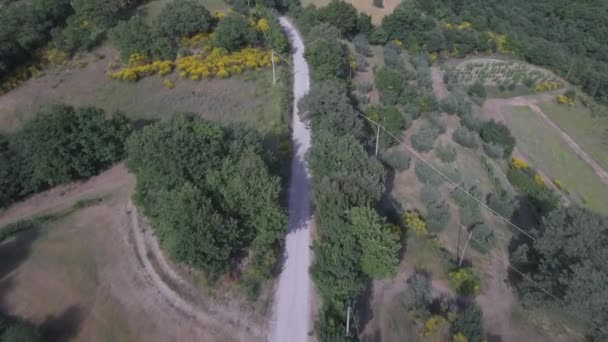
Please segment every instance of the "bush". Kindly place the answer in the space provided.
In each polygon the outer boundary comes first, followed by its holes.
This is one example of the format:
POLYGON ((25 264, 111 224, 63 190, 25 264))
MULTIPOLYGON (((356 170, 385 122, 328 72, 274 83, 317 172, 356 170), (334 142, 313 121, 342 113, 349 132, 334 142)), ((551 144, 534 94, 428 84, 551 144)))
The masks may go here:
POLYGON ((397 46, 392 42, 388 42, 384 47, 384 62, 386 66, 396 69, 401 69, 403 66, 403 62, 401 58, 402 48, 397 46))
MULTIPOLYGON (((336 78, 345 78, 348 73, 348 66, 346 62, 347 51, 345 46, 336 39, 330 38, 318 37, 308 43, 305 52, 305 57, 311 68, 311 76, 313 80, 318 81, 336 78)), ((309 37, 313 37, 313 31, 309 37)))
POLYGON ((379 8, 383 8, 383 0, 373 0, 373 4, 374 6, 379 8))
POLYGON ((468 114, 463 116, 462 116, 460 121, 461 125, 465 127, 471 131, 479 132, 483 124, 481 120, 476 116, 473 114, 468 114))
POLYGON ((442 201, 439 203, 434 203, 427 207, 427 211, 426 224, 428 231, 436 234, 444 230, 449 221, 451 216, 448 203, 446 201, 442 201))
POLYGON ((427 207, 428 207, 433 204, 442 202, 442 197, 437 186, 429 184, 424 184, 424 185, 421 190, 420 194, 420 198, 423 204, 427 207))
POLYGON ((480 81, 476 81, 473 85, 471 85, 468 91, 469 96, 477 97, 481 99, 485 99, 487 94, 486 95, 486 90, 484 86, 480 81))
POLYGON ((417 318, 426 319, 430 316, 430 307, 433 299, 432 296, 432 283, 429 275, 420 272, 416 272, 406 282, 407 285, 403 293, 403 297, 406 307, 414 313, 417 318))
POLYGON ((395 148, 396 149, 391 149, 387 151, 384 155, 384 159, 391 167, 397 171, 402 172, 410 168, 411 158, 406 153, 400 150, 395 148))
POLYGON ((397 107, 393 106, 385 106, 380 108, 381 113, 380 113, 383 123, 383 125, 386 131, 380 133, 380 138, 381 146, 385 147, 389 147, 394 145, 399 142, 393 137, 399 137, 401 133, 405 128, 407 123, 404 117, 397 107), (391 135, 386 132, 387 130, 391 135))
POLYGON ((42 336, 38 328, 32 325, 25 323, 17 323, 7 328, 2 334, 2 341, 7 342, 34 342, 43 341, 42 336))
POLYGON ((457 317, 453 324, 453 330, 463 334, 466 338, 467 342, 482 342, 484 338, 482 320, 482 313, 479 307, 473 302, 467 304, 467 307, 456 316, 457 317))
POLYGON ((438 129, 440 134, 442 134, 446 132, 447 124, 445 120, 439 112, 432 112, 429 116, 429 120, 432 125, 438 129))
POLYGON ((479 139, 477 133, 473 131, 469 131, 466 127, 460 127, 454 131, 453 136, 454 141, 462 146, 473 149, 477 148, 479 145, 479 139))
POLYGON ((359 71, 363 72, 364 71, 369 67, 369 63, 367 61, 366 57, 359 53, 355 53, 355 56, 356 70, 359 71))
POLYGON ((371 52, 370 46, 368 40, 366 36, 362 34, 358 34, 353 38, 353 43, 355 51, 361 54, 366 57, 370 56, 371 52))
POLYGON ((515 209, 516 205, 515 201, 507 192, 503 190, 498 194, 492 193, 488 194, 486 200, 489 207, 505 218, 510 219, 515 209))
POLYGON ((381 97, 382 102, 387 104, 392 105, 397 103, 402 92, 404 84, 404 80, 402 74, 396 70, 388 67, 383 67, 378 70, 374 76, 376 86, 381 94, 382 98, 381 97))
POLYGON ((458 294, 467 295, 474 295, 479 291, 480 287, 480 282, 479 277, 475 271, 471 268, 464 268, 466 267, 458 268, 455 264, 448 273, 448 281, 450 285, 458 294))
POLYGON ((421 127, 419 131, 411 136, 410 140, 413 148, 420 152, 427 152, 433 149, 434 143, 436 139, 440 133, 438 128, 430 125, 426 125, 421 127))
POLYGON ((475 203, 460 208, 460 222, 463 226, 468 228, 483 223, 483 219, 482 219, 479 205, 475 201, 475 203))
POLYGON ((537 174, 535 170, 529 166, 525 167, 517 167, 512 163, 508 170, 507 175, 508 180, 531 200, 532 204, 542 213, 546 213, 558 207, 559 201, 559 196, 556 194, 543 183, 538 182, 537 178, 537 174))
POLYGON ((471 245, 473 248, 482 253, 486 253, 492 250, 496 245, 496 237, 492 229, 485 223, 481 223, 474 226, 471 231, 472 234, 471 245))
POLYGON ((161 33, 169 37, 174 38, 188 37, 196 33, 205 33, 211 30, 213 20, 208 10, 198 2, 191 0, 176 0, 166 5, 162 10, 159 17, 159 28, 161 33))
POLYGON ((175 56, 176 49, 172 42, 165 37, 161 36, 159 32, 152 29, 140 16, 136 15, 125 21, 121 21, 113 28, 108 33, 109 40, 114 47, 120 51, 120 55, 123 61, 127 61, 132 54, 142 54, 150 58, 160 60, 165 59, 173 59, 175 56))
POLYGON ((370 92, 373 88, 373 84, 369 81, 360 81, 356 83, 356 87, 357 91, 363 94, 366 94, 370 92))
POLYGON ((214 32, 213 40, 214 44, 218 47, 224 48, 230 52, 237 51, 246 46, 253 43, 255 38, 255 34, 250 26, 248 21, 244 16, 237 14, 231 14, 221 18, 214 32))
POLYGON ((490 143, 484 143, 483 146, 485 152, 490 158, 495 159, 503 158, 504 156, 504 149, 502 146, 492 142, 490 143))
POLYGON ((318 10, 319 16, 321 20, 339 28, 342 34, 351 37, 357 33, 358 25, 358 12, 352 4, 343 1, 333 0, 327 6, 323 7, 318 10))
POLYGON ((439 144, 434 150, 435 154, 442 162, 447 163, 455 162, 457 154, 456 150, 454 146, 448 144, 444 145, 445 144, 439 144))
POLYGON ((516 141, 512 134, 507 126, 501 123, 492 120, 484 123, 481 129, 479 134, 482 140, 487 143, 493 143, 502 146, 504 149, 504 153, 503 155, 505 158, 510 156, 515 146, 516 141))
POLYGON ((428 184, 432 185, 437 186, 444 182, 444 178, 440 174, 425 163, 421 162, 416 162, 415 167, 415 171, 416 175, 420 182, 424 184, 428 184))

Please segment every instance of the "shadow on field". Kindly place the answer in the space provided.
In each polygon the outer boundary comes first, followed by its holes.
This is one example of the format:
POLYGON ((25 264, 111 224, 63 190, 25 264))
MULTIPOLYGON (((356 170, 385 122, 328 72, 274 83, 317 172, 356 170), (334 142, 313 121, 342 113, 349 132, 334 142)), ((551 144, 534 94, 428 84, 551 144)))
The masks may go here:
POLYGON ((72 305, 58 315, 50 315, 46 317, 44 321, 40 326, 43 335, 44 341, 66 341, 72 339, 78 334, 80 325, 83 318, 83 311, 77 306, 72 305))
MULTIPOLYGON (((6 241, 0 244, 0 279, 4 284, 5 280, 5 277, 18 267, 26 259, 30 252, 31 246, 38 237, 39 235, 39 227, 33 224, 28 228, 12 237, 8 237, 6 241)), ((4 297, 6 291, 11 289, 3 285, 0 287, 0 298, 4 297)), ((4 227, 1 229, 7 229, 10 227, 4 227)))

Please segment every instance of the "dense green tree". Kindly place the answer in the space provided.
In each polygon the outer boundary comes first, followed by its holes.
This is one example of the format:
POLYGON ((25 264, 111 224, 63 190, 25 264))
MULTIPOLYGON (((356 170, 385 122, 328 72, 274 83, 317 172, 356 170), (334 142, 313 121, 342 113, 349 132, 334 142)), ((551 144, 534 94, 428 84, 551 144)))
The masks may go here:
POLYGON ((508 127, 502 123, 492 120, 484 123, 480 131, 480 136, 483 141, 487 143, 493 143, 502 146, 504 149, 504 157, 509 157, 511 154, 515 146, 516 140, 511 133, 508 127))
POLYGON ((31 325, 26 323, 19 323, 9 326, 2 334, 2 341, 9 342, 36 342, 43 341, 42 335, 37 327, 31 325))
POLYGON ((430 316, 430 307, 432 303, 432 283, 429 275, 421 272, 415 272, 407 281, 407 286, 403 294, 405 305, 418 317, 424 320, 430 316))
POLYGON ((462 146, 473 149, 477 148, 479 145, 479 137, 477 133, 473 131, 470 131, 465 127, 462 126, 455 130, 452 137, 455 142, 462 146))
MULTIPOLYGON (((258 282, 269 278, 277 259, 277 250, 286 222, 285 214, 279 205, 280 180, 272 174, 272 161, 269 155, 263 152, 260 136, 241 127, 222 128, 218 125, 180 115, 168 122, 160 122, 147 127, 129 139, 128 167, 137 175, 136 202, 151 220, 162 246, 177 260, 204 271, 213 279, 231 270, 242 258, 246 250, 249 254, 250 261, 246 275, 248 281, 258 282)), ((256 283, 247 285, 254 289, 258 287, 256 283)))
POLYGON ((328 5, 319 9, 318 13, 321 20, 339 28, 342 34, 351 37, 357 33, 358 25, 358 13, 352 4, 339 0, 332 0, 328 5))
POLYGON ((388 67, 382 67, 374 74, 374 79, 376 86, 380 92, 382 97, 382 102, 391 105, 396 104, 403 90, 404 85, 403 85, 405 81, 402 74, 398 71, 388 67))
POLYGON ((175 0, 164 7, 159 16, 159 28, 161 33, 172 38, 184 37, 203 32, 204 33, 209 32, 213 24, 213 20, 208 10, 198 2, 193 0, 175 0))
POLYGON ((462 333, 467 339, 467 341, 474 342, 480 342, 484 340, 482 321, 482 313, 480 308, 474 303, 468 303, 466 307, 458 313, 457 318, 453 324, 453 331, 462 333))
POLYGON ((244 16, 237 14, 231 14, 222 18, 219 22, 214 33, 214 44, 229 51, 236 51, 248 45, 254 44, 255 35, 250 26, 248 21, 244 16))
POLYGON ((153 29, 146 23, 142 17, 136 15, 125 21, 121 21, 113 28, 109 31, 108 36, 112 45, 120 51, 121 58, 125 61, 134 53, 140 53, 154 59, 172 59, 175 54, 174 48, 172 42, 165 37, 161 36, 159 32, 153 29))
POLYGON ((384 278, 391 277, 396 273, 399 262, 397 253, 399 249, 399 236, 391 232, 387 224, 381 219, 376 211, 368 207, 356 207, 349 210, 348 217, 352 227, 352 233, 356 236, 361 247, 362 254, 361 259, 361 265, 363 272, 373 278, 384 278))
POLYGON ((305 56, 311 67, 311 76, 313 80, 318 81, 334 78, 342 78, 348 75, 349 66, 346 61, 347 51, 346 47, 336 39, 320 37, 309 42, 305 51, 305 56))

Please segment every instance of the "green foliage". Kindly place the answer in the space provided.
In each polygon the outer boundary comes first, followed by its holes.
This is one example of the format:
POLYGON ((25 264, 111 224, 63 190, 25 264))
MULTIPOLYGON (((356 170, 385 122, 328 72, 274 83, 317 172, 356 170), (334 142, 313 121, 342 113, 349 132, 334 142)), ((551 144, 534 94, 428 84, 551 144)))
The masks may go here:
POLYGON ((432 126, 436 127, 439 131, 440 135, 441 134, 445 133, 447 128, 447 124, 441 113, 434 111, 429 115, 428 119, 432 126))
POLYGON ((580 318, 579 322, 585 327, 584 333, 592 340, 605 340, 608 318, 608 298, 604 295, 608 278, 608 272, 605 261, 605 252, 608 245, 608 219, 604 216, 576 206, 572 206, 554 210, 544 217, 538 230, 537 240, 520 246, 521 253, 516 266, 527 270, 534 280, 558 298, 557 300, 523 279, 518 287, 525 300, 535 298, 540 301, 539 305, 553 304, 576 317, 580 318))
POLYGON ((492 120, 484 123, 480 131, 480 136, 483 141, 488 144, 492 143, 500 146, 504 148, 504 152, 503 156, 506 158, 510 156, 515 146, 516 142, 508 127, 502 123, 492 120))
POLYGON ((142 17, 136 15, 125 21, 121 21, 113 28, 109 30, 108 35, 111 44, 120 51, 120 55, 123 61, 127 61, 132 54, 139 53, 156 60, 171 59, 175 56, 175 48, 172 41, 166 37, 161 35, 157 30, 153 29, 146 23, 142 17))
POLYGON ((373 0, 373 5, 378 8, 383 8, 383 0, 373 0))
POLYGON ((403 297, 406 307, 422 320, 426 320, 430 315, 430 307, 432 303, 432 284, 429 275, 421 272, 415 272, 407 281, 407 285, 403 293, 403 297))
POLYGON ((383 103, 390 104, 396 104, 398 101, 400 96, 403 89, 403 85, 404 81, 402 74, 396 70, 388 67, 382 67, 374 74, 374 79, 376 86, 381 94, 382 98, 381 99, 383 103))
POLYGON ((494 159, 498 159, 503 158, 505 153, 502 145, 499 145, 493 142, 489 142, 491 143, 484 143, 483 146, 485 152, 490 158, 494 159))
POLYGON ((438 186, 444 181, 444 178, 435 170, 425 163, 421 162, 417 162, 415 165, 415 171, 416 175, 420 182, 427 184, 438 186))
POLYGON ((160 32, 166 36, 173 38, 190 36, 197 33, 205 32, 209 32, 212 26, 213 20, 208 10, 198 2, 193 0, 175 0, 166 5, 161 12, 159 18, 159 26, 160 32))
POLYGON ((366 36, 362 34, 359 34, 354 37, 353 42, 354 47, 355 51, 365 56, 370 56, 371 52, 371 49, 368 40, 366 36))
POLYGON ((378 109, 380 116, 382 120, 382 124, 384 128, 380 133, 380 145, 386 148, 390 147, 399 143, 394 137, 399 137, 408 124, 404 117, 398 108, 394 106, 385 106, 378 109))
POLYGON ((516 202, 506 191, 502 191, 498 194, 492 193, 488 194, 487 199, 487 203, 490 208, 495 211, 502 216, 508 219, 512 216, 516 206, 516 202))
POLYGON ((213 41, 216 46, 223 48, 229 51, 237 51, 244 47, 253 43, 255 38, 255 34, 250 26, 248 21, 244 16, 237 14, 230 14, 220 19, 220 20, 214 32, 213 41))
POLYGON ((508 180, 517 188, 526 195, 526 196, 537 209, 541 213, 550 211, 558 207, 559 201, 559 196, 544 184, 538 182, 536 178, 536 171, 532 168, 517 168, 512 166, 508 168, 507 176, 508 180))
POLYGON ((135 201, 150 219, 161 244, 174 259, 205 271, 213 279, 233 269, 245 251, 249 252, 249 262, 246 275, 256 274, 251 279, 267 280, 277 259, 278 244, 282 236, 286 222, 285 215, 279 204, 281 180, 271 173, 272 159, 262 152, 261 138, 254 132, 240 127, 222 128, 215 124, 178 115, 169 122, 161 122, 148 126, 130 138, 128 143, 129 153, 128 166, 137 176, 135 201))
POLYGON ((433 149, 434 143, 437 138, 440 134, 440 130, 436 127, 432 125, 423 125, 419 130, 419 131, 412 135, 410 139, 413 148, 420 152, 427 152, 433 149))
POLYGON ((476 97, 481 99, 485 99, 487 95, 486 92, 484 85, 479 81, 477 81, 472 85, 470 86, 468 90, 468 94, 473 97, 476 97))
POLYGON ((429 206, 436 203, 440 203, 442 201, 442 197, 437 186, 429 184, 424 184, 424 185, 421 190, 420 194, 420 198, 423 204, 428 207, 429 206))
POLYGON ((462 267, 460 268, 453 264, 448 272, 448 281, 451 287, 458 293, 464 295, 474 295, 479 291, 480 287, 480 281, 479 276, 476 271, 472 268, 468 267, 462 267))
POLYGON ((453 330, 462 333, 466 337, 468 342, 482 342, 484 339, 483 329, 482 312, 475 302, 472 302, 467 304, 466 308, 458 313, 456 320, 453 323, 453 330))
POLYGON ((491 227, 484 223, 482 223, 474 226, 471 231, 472 235, 471 246, 478 251, 482 253, 486 253, 491 251, 496 245, 496 237, 491 227))
POLYGON ((449 208, 449 204, 445 201, 433 203, 427 207, 427 212, 426 223, 428 231, 435 234, 439 233, 445 229, 450 219, 451 215, 449 208))
POLYGON ((390 231, 389 226, 380 218, 375 210, 367 207, 356 207, 349 210, 348 217, 352 226, 351 231, 356 237, 361 247, 361 267, 363 272, 373 278, 384 278, 391 277, 396 273, 399 262, 397 253, 400 247, 398 235, 390 231))
POLYGON ((43 341, 42 336, 38 328, 30 324, 26 323, 19 323, 9 326, 2 334, 2 341, 9 342, 36 342, 43 341))
POLYGON ((382 28, 387 33, 389 40, 397 39, 407 44, 408 48, 420 47, 426 42, 430 31, 436 26, 434 20, 417 9, 410 3, 403 3, 391 14, 383 18, 382 23, 382 28))
POLYGON ((78 108, 62 105, 57 105, 42 110, 19 131, 6 138, 0 137, 0 173, 3 177, 0 183, 0 205, 4 206, 27 195, 71 180, 90 177, 123 158, 125 154, 124 142, 130 133, 130 125, 124 115, 117 114, 107 121, 104 112, 100 109, 90 107, 78 108))
POLYGON ((348 66, 346 61, 347 49, 345 45, 339 42, 337 38, 327 37, 313 37, 315 38, 310 38, 306 47, 305 56, 311 68, 311 76, 313 80, 320 81, 335 78, 344 78, 348 73, 348 66))
POLYGON ((323 7, 318 10, 319 16, 321 20, 339 28, 342 34, 351 37, 357 33, 358 13, 352 4, 339 0, 332 0, 327 6, 323 7))
POLYGON ((408 154, 396 148, 389 149, 389 150, 383 154, 383 159, 394 169, 399 172, 402 172, 409 169, 411 163, 411 159, 408 154))
POLYGON ((439 144, 439 145, 435 147, 434 151, 436 156, 443 162, 446 163, 450 163, 455 161, 456 159, 457 154, 456 150, 454 146, 449 144, 439 144))
POLYGON ((466 127, 460 127, 455 130, 452 137, 454 141, 462 146, 473 149, 477 148, 479 145, 479 138, 477 133, 473 131, 469 131, 466 127))

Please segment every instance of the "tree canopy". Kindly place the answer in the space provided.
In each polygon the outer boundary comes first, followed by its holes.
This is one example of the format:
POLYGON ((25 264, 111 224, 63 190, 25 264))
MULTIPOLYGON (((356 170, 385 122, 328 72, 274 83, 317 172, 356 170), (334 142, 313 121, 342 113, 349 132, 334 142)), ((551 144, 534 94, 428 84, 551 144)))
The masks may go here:
POLYGON ((260 136, 255 132, 239 126, 223 128, 216 124, 181 115, 168 121, 156 123, 133 135, 128 142, 128 167, 137 175, 136 202, 151 219, 156 233, 163 247, 177 260, 204 271, 213 279, 218 277, 233 269, 248 256, 248 275, 255 276, 255 281, 268 279, 277 259, 278 244, 284 232, 286 217, 280 205, 281 181, 271 168, 273 160, 262 148, 260 136))
POLYGON ((209 32, 213 24, 213 20, 208 10, 198 2, 191 0, 175 0, 164 7, 159 16, 159 30, 165 35, 171 37, 185 37, 197 33, 204 33, 209 32))

